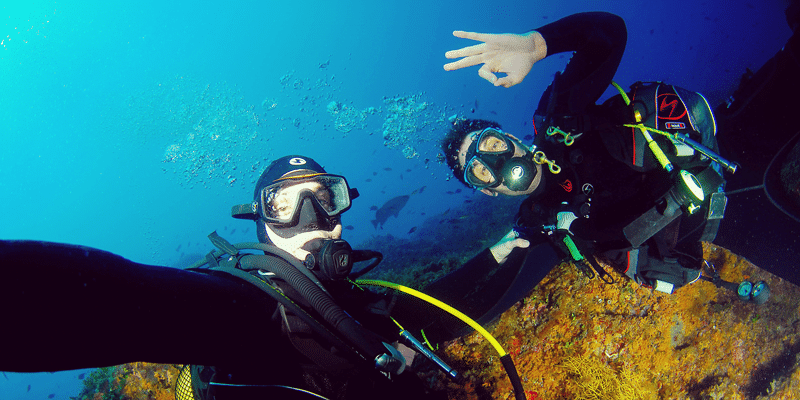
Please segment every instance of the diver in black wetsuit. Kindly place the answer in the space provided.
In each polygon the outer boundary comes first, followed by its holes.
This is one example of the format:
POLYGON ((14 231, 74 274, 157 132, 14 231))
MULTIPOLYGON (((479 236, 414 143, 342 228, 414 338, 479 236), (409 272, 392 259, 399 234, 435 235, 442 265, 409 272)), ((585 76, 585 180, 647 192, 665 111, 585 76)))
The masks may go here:
POLYGON ((398 340, 399 330, 389 318, 385 298, 355 287, 346 280, 353 262, 371 255, 351 249, 342 239, 340 217, 357 193, 342 177, 330 174, 308 157, 288 156, 274 161, 263 173, 256 186, 253 202, 233 208, 234 217, 257 222, 259 242, 247 247, 263 251, 264 255, 243 253, 215 234, 209 236, 221 251, 206 257, 207 265, 186 270, 139 264, 107 252, 79 246, 33 241, 0 241, 0 265, 5 269, 0 284, 0 302, 5 305, 2 339, 5 344, 0 361, 0 370, 26 372, 98 367, 138 361, 187 365, 178 378, 177 390, 179 400, 254 398, 310 399, 323 397, 333 399, 389 398, 394 399, 433 398, 413 373, 401 374, 406 366, 405 358, 390 344, 398 340))
MULTIPOLYGON (((509 256, 519 271, 504 272, 511 279, 503 289, 511 298, 498 293, 495 304, 478 305, 472 316, 486 321, 512 304, 545 276, 561 258, 570 257, 590 276, 599 275, 605 280, 612 280, 594 259, 594 255, 605 255, 622 272, 642 284, 667 293, 699 279, 705 265, 700 242, 714 239, 725 205, 723 170, 735 171, 736 166, 717 154, 716 128, 710 106, 700 94, 662 83, 635 83, 627 93, 612 81, 624 51, 628 34, 623 20, 616 15, 600 12, 574 14, 524 34, 484 34, 456 31, 453 35, 484 43, 448 52, 446 58, 462 58, 444 66, 446 71, 482 64, 478 75, 497 86, 509 87, 521 82, 535 63, 551 55, 569 51, 575 55, 542 96, 534 116, 535 137, 531 148, 492 121, 455 119, 442 144, 446 162, 460 181, 488 195, 527 196, 515 220, 514 234, 507 236, 506 254, 515 247, 529 247, 528 252, 511 251, 509 256), (611 83, 621 92, 600 105, 594 104, 611 83), (495 73, 506 73, 498 79, 495 73)), ((481 277, 498 266, 485 250, 455 273, 481 277)), ((452 274, 430 285, 428 290, 459 306, 458 290, 448 289, 452 274)), ((738 285, 713 278, 713 282, 735 290, 738 285)))

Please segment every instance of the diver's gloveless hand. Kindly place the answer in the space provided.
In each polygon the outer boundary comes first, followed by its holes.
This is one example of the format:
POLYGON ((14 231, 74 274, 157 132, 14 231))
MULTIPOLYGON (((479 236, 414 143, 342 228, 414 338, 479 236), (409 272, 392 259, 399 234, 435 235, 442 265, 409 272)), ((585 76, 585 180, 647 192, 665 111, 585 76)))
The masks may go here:
POLYGON ((503 264, 506 260, 511 252, 516 248, 525 248, 529 247, 530 243, 528 240, 518 237, 515 231, 513 229, 508 233, 504 237, 489 249, 498 264, 503 264))
POLYGON ((454 31, 453 36, 484 42, 479 44, 455 50, 448 51, 444 56, 449 59, 460 58, 462 59, 444 65, 445 70, 450 71, 484 63, 478 72, 480 76, 496 86, 510 87, 521 82, 530 71, 534 63, 546 57, 547 51, 545 40, 538 32, 534 31, 523 34, 488 34, 459 31, 454 31), (506 76, 499 78, 494 74, 499 73, 506 73, 506 76))

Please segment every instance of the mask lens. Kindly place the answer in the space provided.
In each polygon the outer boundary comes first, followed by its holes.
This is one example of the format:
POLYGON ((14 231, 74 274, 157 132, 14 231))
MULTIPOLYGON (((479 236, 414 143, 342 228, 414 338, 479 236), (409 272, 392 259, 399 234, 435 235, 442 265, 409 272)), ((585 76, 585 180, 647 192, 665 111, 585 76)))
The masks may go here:
POLYGON ((482 154, 500 155, 511 152, 514 150, 513 146, 502 132, 487 127, 481 134, 478 140, 477 153, 482 154))
POLYGON ((343 177, 326 175, 297 179, 289 179, 275 183, 263 189, 261 195, 261 215, 268 223, 283 224, 291 224, 296 218, 302 203, 303 198, 309 197, 315 202, 319 209, 330 217, 337 215, 347 210, 350 206, 349 187, 343 177))
POLYGON ((489 187, 497 184, 498 182, 496 175, 492 169, 481 159, 476 156, 469 161, 465 167, 465 181, 471 185, 480 188, 489 187))
POLYGON ((322 208, 331 216, 341 213, 350 207, 349 187, 343 177, 335 176, 321 176, 318 180, 322 187, 319 191, 314 192, 315 197, 322 208))
POLYGON ((296 203, 296 198, 290 198, 290 193, 286 191, 282 191, 277 188, 273 188, 273 190, 267 191, 266 189, 262 193, 262 214, 268 221, 283 222, 290 221, 294 211, 294 203, 296 203))

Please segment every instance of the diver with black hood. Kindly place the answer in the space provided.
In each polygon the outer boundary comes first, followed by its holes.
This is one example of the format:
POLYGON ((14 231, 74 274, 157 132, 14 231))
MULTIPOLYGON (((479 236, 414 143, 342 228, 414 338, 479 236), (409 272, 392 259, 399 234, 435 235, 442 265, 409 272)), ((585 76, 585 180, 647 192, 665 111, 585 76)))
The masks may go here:
POLYGON ((348 280, 354 262, 382 257, 379 253, 353 250, 342 238, 341 216, 358 194, 342 176, 328 174, 316 161, 304 156, 285 156, 270 163, 257 182, 253 202, 232 208, 233 217, 256 221, 259 242, 233 245, 215 233, 208 236, 219 250, 185 270, 139 264, 107 252, 80 246, 34 241, 0 241, 0 263, 6 271, 0 283, 0 302, 16 305, 3 314, 6 325, 2 337, 8 345, 0 361, 0 370, 27 372, 97 367, 141 361, 184 365, 175 388, 179 400, 271 397, 304 399, 435 398, 413 373, 405 373, 407 361, 394 345, 400 337, 383 296, 361 289, 348 280))
MULTIPOLYGON (((726 206, 725 180, 736 172, 738 165, 720 155, 716 140, 717 128, 711 106, 701 94, 662 82, 635 82, 627 90, 612 81, 623 55, 627 40, 627 28, 621 17, 605 12, 589 12, 571 15, 523 34, 489 34, 455 31, 454 36, 481 42, 464 48, 447 52, 445 57, 458 60, 445 64, 444 69, 450 71, 481 64, 478 75, 496 86, 511 87, 521 82, 535 63, 557 53, 572 52, 572 57, 541 97, 533 118, 534 137, 532 145, 503 130, 497 122, 454 118, 442 143, 444 159, 460 182, 490 196, 526 196, 513 220, 514 230, 506 237, 507 247, 527 247, 509 254, 511 261, 500 266, 488 249, 428 288, 432 294, 475 293, 476 288, 452 289, 453 276, 508 276, 505 285, 495 284, 496 304, 486 303, 471 315, 486 323, 526 294, 562 259, 569 259, 590 278, 597 276, 609 283, 614 279, 594 258, 601 255, 622 274, 647 287, 667 293, 702 279, 737 292, 741 299, 761 304, 770 296, 767 282, 723 282, 713 264, 704 259, 701 243, 715 240, 726 206), (601 104, 595 104, 610 85, 619 93, 601 104)), ((462 307, 474 298, 484 300, 485 296, 464 296, 450 301, 462 307)))

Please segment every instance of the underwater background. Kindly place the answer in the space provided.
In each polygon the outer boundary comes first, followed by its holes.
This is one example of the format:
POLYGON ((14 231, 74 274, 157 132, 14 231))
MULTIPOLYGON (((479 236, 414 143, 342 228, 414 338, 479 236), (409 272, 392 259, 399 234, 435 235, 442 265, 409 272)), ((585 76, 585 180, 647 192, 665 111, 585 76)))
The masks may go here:
MULTIPOLYGON (((542 92, 570 58, 565 53, 538 63, 523 83, 509 89, 494 87, 477 76, 477 67, 451 72, 443 71, 444 52, 474 43, 451 36, 452 30, 522 33, 576 12, 603 10, 621 15, 628 25, 628 45, 615 79, 623 88, 638 80, 661 80, 704 93, 713 107, 726 101, 747 69, 755 71, 779 50, 791 34, 784 17, 785 0, 745 1, 542 1, 336 2, 299 0, 294 2, 242 1, 214 2, 0 1, 0 239, 32 239, 85 245, 116 253, 139 263, 182 266, 212 249, 205 236, 214 230, 233 242, 256 240, 252 222, 231 219, 230 206, 251 202, 254 183, 269 161, 290 153, 312 156, 330 173, 343 175, 362 193, 343 218, 344 238, 355 245, 397 240, 405 247, 384 255, 387 263, 403 264, 405 251, 419 241, 433 243, 426 251, 473 251, 485 245, 462 234, 481 229, 469 215, 507 215, 507 226, 496 225, 495 242, 511 225, 512 209, 482 201, 481 196, 454 180, 437 158, 439 141, 451 116, 493 119, 518 138, 533 134, 529 120, 542 92), (411 196, 403 208, 376 228, 376 208, 403 194, 411 196)), ((78 394, 86 370, 33 374, 5 373, 0 382, 3 399, 65 399, 78 394)))

